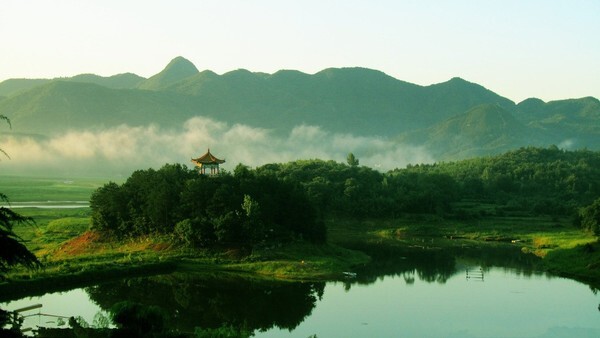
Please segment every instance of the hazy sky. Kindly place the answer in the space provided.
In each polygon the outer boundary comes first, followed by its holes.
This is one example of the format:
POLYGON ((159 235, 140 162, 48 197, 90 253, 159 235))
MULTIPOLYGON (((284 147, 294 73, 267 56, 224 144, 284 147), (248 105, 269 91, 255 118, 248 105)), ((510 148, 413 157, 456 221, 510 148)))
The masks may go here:
POLYGON ((296 69, 312 74, 328 67, 361 66, 380 70, 396 78, 421 85, 443 82, 455 76, 477 83, 517 102, 529 97, 551 100, 588 96, 600 97, 600 0, 528 1, 401 1, 304 0, 298 1, 221 1, 177 0, 161 1, 103 0, 99 1, 65 0, 42 1, 2 0, 0 4, 0 81, 10 78, 47 78, 92 73, 107 76, 130 71, 147 78, 158 72, 173 58, 180 55, 190 60, 201 70, 207 69, 222 73, 240 68, 271 73, 281 69, 296 69))

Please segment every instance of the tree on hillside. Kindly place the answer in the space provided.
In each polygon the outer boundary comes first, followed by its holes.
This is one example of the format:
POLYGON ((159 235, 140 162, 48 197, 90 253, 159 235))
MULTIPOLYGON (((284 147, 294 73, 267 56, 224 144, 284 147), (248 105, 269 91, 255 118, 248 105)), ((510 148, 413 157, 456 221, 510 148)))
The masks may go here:
POLYGON ((600 198, 598 198, 590 205, 586 207, 580 209, 580 213, 579 213, 581 225, 584 229, 598 235, 600 234, 600 198))
POLYGON ((347 155, 347 162, 351 167, 355 167, 359 165, 359 161, 352 152, 347 155))

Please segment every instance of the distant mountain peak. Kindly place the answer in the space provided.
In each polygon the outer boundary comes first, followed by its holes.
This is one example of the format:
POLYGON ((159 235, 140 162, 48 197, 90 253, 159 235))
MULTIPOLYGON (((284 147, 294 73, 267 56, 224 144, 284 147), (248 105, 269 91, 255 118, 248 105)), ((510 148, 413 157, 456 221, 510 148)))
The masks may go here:
POLYGON ((176 71, 186 73, 193 75, 199 72, 195 65, 190 61, 182 56, 178 56, 171 60, 164 69, 163 72, 167 71, 171 72, 176 71))
POLYGON ((447 82, 470 82, 460 77, 453 77, 447 82))
POLYGON ((142 83, 139 88, 141 89, 156 90, 164 89, 173 84, 181 81, 192 76, 196 75, 200 72, 193 63, 183 57, 179 56, 170 61, 163 70, 142 83))

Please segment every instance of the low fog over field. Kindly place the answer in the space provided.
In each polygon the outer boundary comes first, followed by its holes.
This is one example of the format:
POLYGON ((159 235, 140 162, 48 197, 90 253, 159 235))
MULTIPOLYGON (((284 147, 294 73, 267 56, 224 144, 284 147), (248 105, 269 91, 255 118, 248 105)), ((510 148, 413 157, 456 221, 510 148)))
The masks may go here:
POLYGON ((359 159, 361 164, 383 171, 412 164, 433 162, 433 158, 421 147, 403 144, 381 137, 361 137, 348 134, 332 133, 318 126, 302 125, 295 127, 286 136, 278 136, 273 131, 240 124, 230 124, 203 117, 195 117, 188 120, 178 129, 164 129, 156 125, 140 127, 120 126, 97 131, 72 131, 46 138, 5 134, 0 141, 0 148, 5 150, 11 157, 0 162, 3 174, 44 174, 78 176, 97 175, 127 175, 134 169, 158 168, 166 163, 180 163, 191 166, 190 158, 202 155, 209 147, 214 155, 228 161, 222 166, 227 170, 232 170, 239 162, 253 167, 269 163, 290 161, 300 159, 320 159, 344 162, 348 153, 353 152, 359 159))

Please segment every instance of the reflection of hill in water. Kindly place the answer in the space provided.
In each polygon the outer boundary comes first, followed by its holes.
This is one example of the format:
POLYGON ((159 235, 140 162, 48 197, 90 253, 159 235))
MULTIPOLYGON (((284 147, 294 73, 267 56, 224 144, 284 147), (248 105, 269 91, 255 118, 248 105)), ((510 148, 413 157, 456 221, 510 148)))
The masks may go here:
POLYGON ((534 255, 522 253, 519 247, 501 245, 494 247, 455 247, 431 249, 414 248, 403 245, 384 245, 369 243, 355 243, 350 248, 365 252, 372 257, 372 262, 358 269, 358 278, 356 282, 360 284, 370 284, 385 276, 402 276, 408 285, 414 283, 417 276, 421 281, 444 283, 451 277, 458 273, 464 273, 463 266, 499 267, 515 269, 515 273, 525 275, 532 275, 537 271, 541 260, 534 255))
POLYGON ((132 279, 87 288, 90 298, 104 309, 110 309, 114 304, 125 300, 159 307, 171 314, 173 327, 185 332, 193 332, 195 327, 216 328, 226 325, 250 331, 258 329, 266 330, 275 326, 285 329, 292 329, 299 325, 312 311, 318 299, 322 297, 325 283, 300 283, 265 281, 254 281, 238 276, 221 273, 217 275, 185 273, 174 273, 174 274, 132 279))

